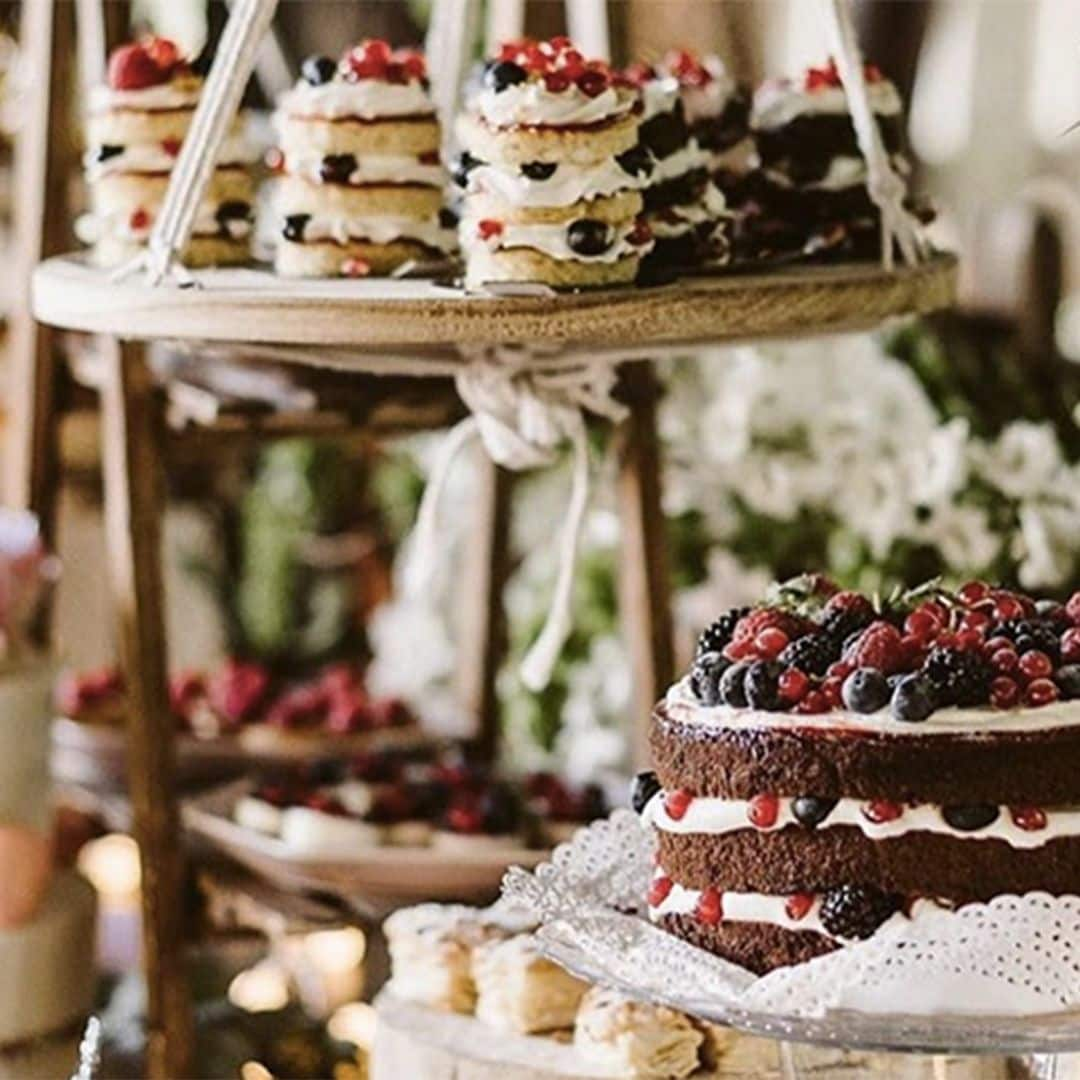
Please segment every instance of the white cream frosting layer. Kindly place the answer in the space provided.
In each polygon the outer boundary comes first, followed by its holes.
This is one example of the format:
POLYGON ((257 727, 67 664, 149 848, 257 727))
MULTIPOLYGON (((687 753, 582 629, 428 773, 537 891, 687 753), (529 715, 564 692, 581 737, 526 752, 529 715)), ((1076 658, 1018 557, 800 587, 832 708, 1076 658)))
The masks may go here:
MULTIPOLYGON (((154 228, 154 221, 152 217, 144 227, 136 228, 131 225, 130 214, 122 211, 116 211, 111 213, 89 213, 81 215, 76 224, 76 233, 79 240, 86 244, 93 244, 103 237, 109 235, 137 241, 146 241, 154 228)), ((217 206, 203 204, 196 212, 191 235, 203 237, 219 235, 223 228, 216 216, 217 206)), ((252 233, 253 225, 250 220, 236 218, 225 221, 224 227, 230 239, 244 239, 252 233)))
MULTIPOLYGON (((796 184, 787 174, 779 170, 767 168, 764 172, 768 179, 777 186, 789 189, 796 188, 805 191, 840 191, 865 185, 867 181, 867 166, 863 157, 837 156, 832 159, 824 176, 818 180, 796 184)), ((894 155, 891 160, 893 167, 900 176, 906 176, 910 171, 910 165, 902 155, 894 155)))
POLYGON ((442 251, 452 250, 456 245, 456 231, 443 227, 437 218, 423 219, 386 215, 351 216, 341 215, 313 215, 304 227, 304 242, 330 241, 344 245, 351 241, 366 241, 377 244, 384 244, 403 239, 412 240, 442 251))
POLYGON ((1047 731, 1080 723, 1080 701, 1060 701, 1037 709, 996 710, 987 708, 947 708, 936 711, 922 722, 912 723, 894 720, 887 708, 873 714, 860 714, 844 710, 816 715, 734 708, 723 705, 704 707, 696 700, 687 677, 670 688, 665 699, 666 712, 674 719, 708 727, 734 729, 786 729, 869 732, 898 737, 924 737, 936 735, 967 735, 978 737, 988 733, 1003 734, 1036 731, 1047 731))
MULTIPOLYGON (((119 154, 114 154, 103 161, 97 160, 95 149, 85 154, 84 163, 88 179, 92 181, 100 177, 120 173, 171 173, 178 156, 167 152, 160 143, 125 145, 119 154)), ((217 161, 218 166, 250 164, 257 160, 258 152, 244 137, 228 136, 223 145, 217 161)))
POLYGON ((430 96, 419 79, 402 84, 370 79, 352 81, 337 78, 318 87, 301 80, 280 98, 278 105, 280 111, 291 116, 333 119, 355 118, 363 120, 386 119, 396 117, 433 114, 434 109, 430 96))
MULTIPOLYGON (((793 919, 787 910, 789 896, 758 893, 723 892, 720 899, 724 922, 766 923, 794 931, 813 931, 840 941, 849 941, 829 933, 820 922, 821 900, 816 896, 805 915, 798 919, 793 919)), ((666 915, 693 915, 701 897, 701 890, 690 889, 675 883, 661 904, 649 908, 650 919, 656 920, 666 915)), ((929 899, 918 899, 912 904, 910 915, 896 912, 877 929, 877 935, 893 927, 903 926, 925 914, 940 910, 940 905, 929 899)), ((660 871, 657 876, 664 876, 660 871)))
POLYGON ((695 203, 679 204, 662 211, 646 212, 645 217, 653 234, 659 238, 677 238, 702 225, 718 222, 727 215, 727 203, 722 193, 711 181, 706 187, 701 201, 695 203))
POLYGON ((469 172, 468 193, 490 193, 509 205, 517 207, 545 207, 568 206, 578 202, 611 195, 624 190, 639 190, 652 180, 628 174, 613 157, 594 165, 586 167, 565 163, 559 164, 552 176, 545 180, 533 180, 516 170, 512 171, 486 164, 477 166, 469 172))
POLYGON ((195 108, 199 100, 203 85, 201 80, 187 78, 140 89, 122 90, 103 85, 92 87, 89 98, 89 109, 93 114, 114 110, 129 110, 153 112, 195 108))
POLYGON ((565 90, 556 92, 548 91, 542 81, 530 81, 504 88, 498 92, 486 87, 474 100, 473 107, 489 126, 500 128, 520 126, 559 126, 591 124, 621 116, 632 110, 638 98, 637 92, 624 88, 609 87, 594 97, 588 96, 573 84, 565 90))
MULTIPOLYGON (((945 820, 942 807, 929 804, 905 805, 901 816, 891 821, 876 823, 869 819, 864 811, 868 804, 866 800, 843 798, 838 801, 825 820, 814 828, 820 830, 836 826, 858 827, 867 838, 882 840, 919 832, 927 832, 974 840, 997 839, 1006 841, 1012 848, 1035 849, 1057 838, 1080 835, 1080 808, 1045 810, 1046 827, 1036 830, 1023 830, 1014 821, 1008 807, 1000 807, 997 819, 986 827, 970 831, 956 829, 945 820)), ((792 810, 793 798, 780 797, 776 822, 765 830, 754 825, 749 818, 750 801, 696 796, 681 819, 674 819, 667 813, 661 792, 649 802, 642 813, 642 820, 662 831, 677 834, 722 834, 747 829, 770 833, 792 825, 801 827, 792 810)))
POLYGON ((671 112, 675 107, 680 95, 680 87, 677 79, 668 75, 661 75, 644 83, 641 88, 643 107, 642 120, 646 121, 657 115, 671 112))
MULTIPOLYGON (((414 157, 393 155, 358 155, 357 166, 349 176, 348 183, 352 185, 373 184, 418 184, 434 187, 442 187, 446 180, 446 173, 441 163, 426 163, 414 157)), ((284 157, 284 169, 290 175, 300 177, 312 183, 322 183, 321 171, 323 159, 323 154, 298 151, 286 151, 284 157)))
POLYGON ((461 246, 466 253, 473 249, 502 250, 513 248, 527 248, 539 251, 557 260, 590 263, 613 263, 631 254, 644 254, 651 248, 652 244, 634 245, 627 240, 636 223, 631 221, 622 227, 611 226, 615 236, 610 246, 601 254, 589 256, 577 253, 570 248, 567 238, 568 222, 545 224, 526 224, 504 223, 502 234, 486 242, 477 236, 477 221, 469 219, 462 219, 461 246))
MULTIPOLYGON (((847 113, 849 109, 846 93, 843 88, 830 86, 811 90, 800 89, 792 80, 778 80, 764 83, 754 96, 750 120, 751 127, 758 130, 768 130, 781 127, 800 116, 809 115, 835 115, 847 113)), ((870 107, 877 116, 896 116, 902 111, 902 103, 895 85, 886 79, 867 85, 870 107)))
POLYGON ((711 160, 709 153, 701 148, 695 139, 691 138, 685 145, 667 156, 658 160, 649 180, 650 185, 655 185, 681 176, 690 171, 709 167, 711 160))

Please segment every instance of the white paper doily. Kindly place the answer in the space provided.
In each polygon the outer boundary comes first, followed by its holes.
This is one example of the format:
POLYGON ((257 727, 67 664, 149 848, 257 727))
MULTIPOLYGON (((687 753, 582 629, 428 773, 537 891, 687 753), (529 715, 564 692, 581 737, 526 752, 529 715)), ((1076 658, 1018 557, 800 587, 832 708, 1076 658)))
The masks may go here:
POLYGON ((539 939, 546 954, 580 976, 705 1018, 774 1037, 864 1048, 969 1053, 1063 1052, 1080 1050, 1080 897, 1052 897, 1044 893, 1000 897, 953 912, 937 910, 815 960, 759 977, 651 926, 643 902, 654 867, 652 836, 631 812, 622 810, 579 833, 534 872, 512 869, 504 881, 504 896, 530 905, 542 919, 539 939))

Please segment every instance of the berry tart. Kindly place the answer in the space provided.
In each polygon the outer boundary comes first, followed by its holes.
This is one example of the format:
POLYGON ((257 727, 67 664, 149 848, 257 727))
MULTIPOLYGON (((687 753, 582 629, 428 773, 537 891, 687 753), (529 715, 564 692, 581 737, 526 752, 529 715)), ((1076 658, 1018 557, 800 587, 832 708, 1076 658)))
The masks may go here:
POLYGON ((369 40, 349 49, 339 61, 320 55, 305 60, 299 82, 281 99, 275 119, 279 141, 274 163, 280 172, 275 204, 281 230, 274 263, 278 274, 291 277, 358 277, 389 274, 411 263, 442 262, 456 245, 456 220, 443 205, 445 175, 440 160, 440 129, 431 100, 424 56, 414 50, 394 50, 383 40, 369 40))
POLYGON ((648 186, 644 193, 645 219, 656 243, 646 262, 650 267, 695 268, 726 265, 731 255, 731 219, 724 196, 710 176, 711 153, 700 145, 687 120, 685 98, 701 91, 697 82, 684 84, 678 75, 637 63, 626 70, 625 78, 641 90, 643 107, 639 147, 642 162, 652 160, 648 186))
MULTIPOLYGON (((97 87, 90 93, 85 166, 92 211, 79 222, 80 236, 92 246, 92 259, 99 265, 114 266, 133 256, 146 243, 165 198, 170 176, 200 97, 203 81, 173 43, 163 38, 147 38, 118 47, 109 58, 106 85, 97 87)), ((203 201, 195 217, 193 234, 183 259, 191 267, 243 264, 250 259, 254 193, 252 165, 256 155, 242 133, 243 117, 239 117, 222 148, 203 201)))
POLYGON ((972 581, 954 593, 930 584, 881 604, 815 577, 781 585, 769 604, 726 613, 703 633, 691 672, 657 705, 650 734, 655 772, 638 776, 632 800, 658 837, 658 865, 647 902, 653 919, 673 934, 759 973, 822 955, 935 907, 950 909, 1009 893, 1080 894, 1080 593, 1063 606, 972 581))
POLYGON ((457 126, 463 152, 454 168, 455 181, 465 189, 459 241, 466 261, 466 285, 478 288, 493 282, 540 283, 554 288, 600 286, 632 282, 653 241, 647 227, 638 219, 644 204, 640 191, 649 177, 650 160, 639 152, 640 93, 599 60, 587 60, 565 36, 542 42, 522 41, 506 44, 485 68, 480 89, 471 96, 457 126))
MULTIPOLYGON (((783 79, 763 83, 754 96, 750 121, 760 166, 748 183, 754 212, 746 217, 744 239, 749 256, 811 255, 826 258, 876 258, 880 253, 880 213, 868 194, 866 164, 858 146, 846 95, 834 62, 808 70, 801 80, 783 79)), ((903 153, 903 106, 897 89, 875 66, 867 64, 865 70, 870 105, 895 170, 902 177, 911 172, 903 153)))

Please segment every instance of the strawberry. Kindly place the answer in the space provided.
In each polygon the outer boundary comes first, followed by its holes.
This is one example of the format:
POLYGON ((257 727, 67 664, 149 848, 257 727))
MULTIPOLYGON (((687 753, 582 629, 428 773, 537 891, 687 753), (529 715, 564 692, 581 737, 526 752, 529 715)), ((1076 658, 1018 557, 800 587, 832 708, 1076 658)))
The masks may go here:
POLYGON ((138 90, 164 84, 170 80, 172 73, 171 67, 161 67, 144 45, 139 43, 131 43, 120 47, 113 52, 109 59, 107 77, 109 86, 115 90, 138 90))

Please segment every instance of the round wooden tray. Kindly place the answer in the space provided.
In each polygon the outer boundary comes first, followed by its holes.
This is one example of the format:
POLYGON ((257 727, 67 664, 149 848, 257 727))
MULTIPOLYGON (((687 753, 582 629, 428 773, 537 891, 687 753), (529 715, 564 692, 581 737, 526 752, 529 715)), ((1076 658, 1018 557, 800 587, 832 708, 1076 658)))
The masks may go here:
MULTIPOLYGON (((194 277, 201 287, 149 286, 139 278, 115 283, 108 272, 89 266, 81 256, 54 257, 38 267, 33 281, 34 313, 41 322, 63 328, 135 339, 165 338, 289 345, 333 345, 373 349, 393 348, 426 351, 435 356, 456 355, 453 345, 562 342, 654 354, 657 348, 758 337, 799 335, 870 327, 891 316, 932 311, 950 305, 955 294, 956 258, 942 253, 919 267, 887 271, 872 263, 825 267, 792 267, 770 271, 687 278, 663 287, 611 289, 544 296, 477 296, 428 280, 286 280, 262 269, 196 271, 194 277)), ((375 360, 357 366, 376 369, 375 360)), ((347 357, 333 361, 347 367, 347 357)))
MULTIPOLYGON (((392 747, 421 746, 429 737, 417 726, 388 729, 352 735, 287 735, 262 725, 251 725, 239 735, 204 740, 185 733, 176 738, 176 776, 180 787, 198 787, 238 776, 254 768, 303 763, 334 757, 346 758, 363 752, 392 747)), ((61 716, 53 722, 50 764, 55 780, 103 790, 117 790, 126 786, 127 737, 124 727, 80 722, 61 716)))
POLYGON ((547 850, 510 846, 494 850, 478 850, 475 854, 456 851, 452 854, 428 848, 387 846, 360 851, 352 858, 297 856, 276 837, 262 835, 234 823, 231 810, 239 797, 251 788, 250 782, 242 779, 185 802, 182 817, 187 827, 239 863, 285 890, 330 894, 368 908, 370 913, 387 911, 396 906, 428 900, 485 902, 496 898, 505 871, 513 864, 533 868, 551 855, 547 850))

